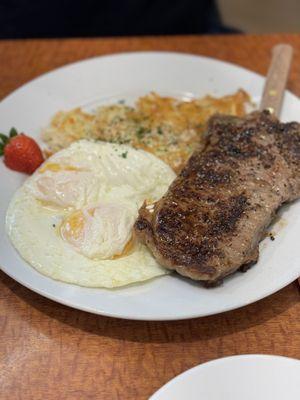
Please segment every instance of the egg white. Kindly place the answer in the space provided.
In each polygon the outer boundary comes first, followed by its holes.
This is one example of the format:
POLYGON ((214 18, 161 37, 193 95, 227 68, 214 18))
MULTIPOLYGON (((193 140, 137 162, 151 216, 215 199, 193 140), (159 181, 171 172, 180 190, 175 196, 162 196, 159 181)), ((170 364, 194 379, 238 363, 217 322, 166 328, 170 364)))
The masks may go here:
MULTIPOLYGON (((133 223, 144 200, 153 201, 158 200, 165 192, 175 176, 174 172, 163 162, 156 157, 142 150, 136 150, 128 146, 101 142, 79 141, 49 158, 25 183, 15 194, 9 206, 6 221, 7 232, 14 246, 25 260, 41 273, 54 279, 83 286, 112 288, 150 279, 168 273, 155 260, 145 246, 136 242, 131 252, 115 258, 101 259, 93 246, 86 246, 87 252, 83 252, 81 248, 77 249, 62 237, 61 232, 62 223, 72 212, 88 207, 115 204, 128 207, 133 223), (50 164, 61 165, 63 174, 64 167, 78 168, 78 173, 61 175, 65 179, 70 179, 70 188, 74 176, 76 176, 76 190, 74 195, 68 192, 60 199, 51 192, 51 185, 46 184, 41 195, 38 184, 41 178, 57 180, 59 171, 53 173, 45 167, 50 164), (93 256, 85 256, 89 250, 93 256)), ((99 252, 104 255, 111 250, 107 239, 102 248, 100 243, 99 252)), ((125 223, 122 229, 127 229, 125 223)), ((125 232, 128 237, 132 234, 125 232)))

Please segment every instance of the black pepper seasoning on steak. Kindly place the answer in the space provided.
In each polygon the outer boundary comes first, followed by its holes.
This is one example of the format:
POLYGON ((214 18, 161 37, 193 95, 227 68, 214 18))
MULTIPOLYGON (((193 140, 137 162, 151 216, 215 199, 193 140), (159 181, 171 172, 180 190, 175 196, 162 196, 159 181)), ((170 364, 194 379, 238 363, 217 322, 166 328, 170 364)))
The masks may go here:
POLYGON ((299 124, 294 122, 286 124, 281 123, 266 111, 253 113, 244 118, 216 115, 210 119, 204 150, 195 151, 182 171, 172 184, 164 197, 156 203, 150 211, 145 205, 140 210, 135 226, 136 235, 148 246, 160 264, 185 276, 211 284, 218 282, 225 276, 239 269, 245 270, 258 259, 258 245, 277 210, 283 203, 296 199, 300 196, 300 129, 299 124))

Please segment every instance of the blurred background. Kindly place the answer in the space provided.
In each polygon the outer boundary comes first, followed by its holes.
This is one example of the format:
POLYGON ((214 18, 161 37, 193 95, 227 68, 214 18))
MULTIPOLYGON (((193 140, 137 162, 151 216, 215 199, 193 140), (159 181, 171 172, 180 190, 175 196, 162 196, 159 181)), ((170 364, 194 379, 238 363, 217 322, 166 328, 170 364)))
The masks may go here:
POLYGON ((300 32, 300 0, 218 0, 217 3, 224 23, 248 33, 280 33, 284 32, 293 33, 300 32))
POLYGON ((176 0, 80 0, 0 0, 0 38, 31 38, 112 36, 194 34, 213 34, 242 32, 251 33, 286 32, 300 32, 300 0, 176 0))

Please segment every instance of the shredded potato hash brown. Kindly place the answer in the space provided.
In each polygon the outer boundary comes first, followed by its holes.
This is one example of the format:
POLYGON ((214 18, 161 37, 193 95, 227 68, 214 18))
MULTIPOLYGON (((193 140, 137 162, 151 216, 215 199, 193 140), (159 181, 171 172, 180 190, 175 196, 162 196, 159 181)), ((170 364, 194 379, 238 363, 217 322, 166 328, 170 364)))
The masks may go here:
POLYGON ((219 98, 209 96, 189 101, 184 101, 169 97, 162 97, 157 94, 152 93, 138 99, 134 108, 123 104, 118 104, 100 107, 92 114, 85 112, 78 108, 67 112, 61 111, 54 116, 49 127, 44 130, 43 138, 47 145, 50 154, 68 146, 72 142, 83 138, 87 139, 100 140, 118 143, 125 143, 137 148, 141 148, 154 154, 170 165, 177 173, 195 149, 200 143, 206 128, 206 123, 211 115, 218 113, 242 116, 247 112, 246 108, 250 103, 250 97, 245 91, 240 90, 233 94, 219 98))

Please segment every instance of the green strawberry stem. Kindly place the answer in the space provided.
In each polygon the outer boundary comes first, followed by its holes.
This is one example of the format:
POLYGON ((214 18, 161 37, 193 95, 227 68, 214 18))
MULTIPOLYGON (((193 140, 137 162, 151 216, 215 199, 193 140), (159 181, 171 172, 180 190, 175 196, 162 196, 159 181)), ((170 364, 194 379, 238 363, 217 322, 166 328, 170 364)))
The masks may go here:
POLYGON ((6 135, 2 133, 0 133, 0 155, 1 157, 4 153, 4 150, 5 146, 9 141, 9 139, 13 137, 18 135, 18 130, 17 132, 16 128, 12 127, 9 132, 9 136, 6 135))
POLYGON ((16 129, 16 128, 13 127, 10 129, 9 136, 11 138, 18 135, 18 133, 16 129))
POLYGON ((1 143, 6 144, 8 142, 9 138, 4 134, 0 133, 0 143, 3 142, 1 143))

